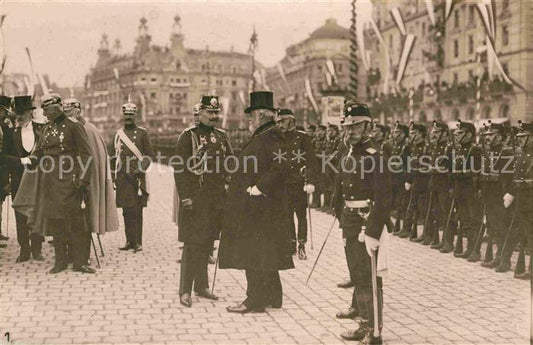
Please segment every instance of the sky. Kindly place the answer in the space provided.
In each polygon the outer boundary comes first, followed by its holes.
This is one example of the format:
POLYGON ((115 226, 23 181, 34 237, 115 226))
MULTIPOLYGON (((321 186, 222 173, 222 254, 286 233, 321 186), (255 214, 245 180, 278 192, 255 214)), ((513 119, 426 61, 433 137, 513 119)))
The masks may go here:
POLYGON ((268 67, 274 65, 284 56, 286 47, 307 38, 312 31, 325 23, 326 18, 334 17, 340 25, 349 28, 351 5, 349 0, 281 1, 229 1, 159 1, 155 2, 137 1, 40 1, 36 2, 5 0, 0 2, 0 12, 7 15, 3 25, 3 48, 7 55, 6 72, 29 72, 29 64, 25 51, 25 46, 30 49, 35 69, 50 76, 51 80, 61 86, 82 86, 84 78, 96 61, 99 44, 103 33, 108 35, 111 48, 116 38, 121 40, 122 52, 132 52, 137 34, 140 17, 145 16, 153 44, 163 46, 168 45, 174 16, 180 14, 186 48, 218 50, 229 50, 231 46, 237 52, 246 52, 254 25, 258 35, 259 44, 257 60, 268 67))

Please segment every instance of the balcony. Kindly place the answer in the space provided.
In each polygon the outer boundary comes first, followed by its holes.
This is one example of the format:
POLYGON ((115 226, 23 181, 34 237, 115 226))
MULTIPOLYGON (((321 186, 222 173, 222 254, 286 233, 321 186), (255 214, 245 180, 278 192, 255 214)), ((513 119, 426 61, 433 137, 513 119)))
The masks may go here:
POLYGON ((169 82, 169 84, 167 84, 171 87, 178 88, 186 88, 190 87, 190 83, 188 82, 169 82))

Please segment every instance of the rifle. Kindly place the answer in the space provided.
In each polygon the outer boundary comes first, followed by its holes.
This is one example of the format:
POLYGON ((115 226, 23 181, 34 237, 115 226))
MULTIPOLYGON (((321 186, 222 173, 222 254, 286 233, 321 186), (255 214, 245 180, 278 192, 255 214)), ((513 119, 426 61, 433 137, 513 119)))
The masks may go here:
MULTIPOLYGON (((455 199, 453 195, 452 198, 451 203, 450 205, 448 214, 444 229, 443 234, 443 240, 445 244, 446 245, 448 241, 447 239, 449 232, 449 225, 453 211, 455 202, 455 199)), ((453 235, 452 238, 451 244, 453 245, 453 235)))

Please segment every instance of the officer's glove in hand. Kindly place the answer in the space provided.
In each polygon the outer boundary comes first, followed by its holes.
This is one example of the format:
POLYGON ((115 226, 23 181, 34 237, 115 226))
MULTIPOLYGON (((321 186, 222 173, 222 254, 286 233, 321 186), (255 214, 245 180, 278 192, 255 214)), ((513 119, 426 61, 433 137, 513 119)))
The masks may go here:
POLYGON ((184 200, 181 203, 183 207, 184 210, 192 210, 193 206, 193 202, 192 199, 189 198, 184 200))
POLYGON ((32 163, 30 158, 28 157, 22 157, 20 160, 22 165, 31 165, 32 163))
POLYGON ((315 186, 312 184, 306 184, 303 188, 303 189, 307 194, 311 194, 315 192, 315 186))
POLYGON ((369 256, 372 256, 372 252, 377 250, 379 246, 379 241, 376 239, 367 235, 365 235, 365 244, 367 252, 369 256))
POLYGON ((505 208, 506 208, 510 207, 514 200, 514 196, 508 193, 506 193, 503 197, 504 203, 503 203, 505 208))
POLYGON ((249 187, 247 188, 247 192, 248 192, 250 196, 259 196, 264 194, 256 187, 258 186, 252 186, 254 187, 249 187))
POLYGON ((406 182, 404 185, 406 191, 409 191, 410 190, 412 186, 411 184, 406 182))

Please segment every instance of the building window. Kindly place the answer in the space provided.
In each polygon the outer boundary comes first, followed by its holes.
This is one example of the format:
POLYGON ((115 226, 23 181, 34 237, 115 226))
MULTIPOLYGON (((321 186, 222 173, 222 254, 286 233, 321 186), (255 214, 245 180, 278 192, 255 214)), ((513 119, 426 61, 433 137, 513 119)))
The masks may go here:
POLYGON ((235 101, 237 100, 237 92, 233 91, 231 93, 232 96, 232 100, 235 101))
POLYGON ((470 5, 469 8, 469 25, 475 25, 475 21, 476 5, 470 5))
POLYGON ((317 68, 320 73, 322 70, 322 66, 320 65, 318 65, 317 68))
POLYGON ((151 79, 152 84, 153 83, 157 82, 157 78, 153 77, 151 79))
POLYGON ((507 26, 502 26, 502 44, 503 46, 507 46, 509 43, 509 27, 507 26))
POLYGON ((232 74, 236 74, 237 72, 237 70, 235 66, 232 66, 232 74))
POLYGON ((424 22, 422 22, 422 36, 425 36, 426 32, 426 23, 424 22))
POLYGON ((502 63, 502 68, 504 72, 508 75, 509 75, 509 65, 506 61, 506 63, 502 63))
POLYGON ((337 72, 340 73, 341 73, 343 69, 342 70, 343 65, 342 64, 338 64, 337 67, 337 72))
POLYGON ((157 92, 151 92, 150 95, 151 100, 152 99, 156 99, 157 94, 155 93, 157 92))
POLYGON ((458 40, 454 40, 453 46, 454 48, 454 57, 457 58, 458 58, 459 54, 459 44, 458 40))
POLYGON ((232 80, 232 86, 237 86, 237 81, 236 80, 232 80))
POLYGON ((510 4, 509 0, 503 0, 502 3, 502 12, 504 12, 508 10, 509 8, 509 2, 510 4))
POLYGON ((470 121, 473 121, 475 118, 475 112, 474 108, 469 108, 469 110, 468 110, 466 119, 470 121))
POLYGON ((469 71, 468 69, 469 80, 473 80, 474 78, 474 72, 471 68, 469 71))
POLYGON ((455 10, 454 13, 454 26, 455 28, 459 28, 459 27, 460 21, 459 23, 460 18, 459 14, 459 10, 455 10))
POLYGON ((491 117, 491 108, 492 107, 488 106, 484 108, 483 114, 483 118, 486 119, 490 119, 491 117))
POLYGON ((469 54, 473 54, 474 52, 474 39, 472 35, 469 35, 468 38, 468 50, 469 54))
POLYGON ((458 109, 454 109, 452 115, 452 120, 456 121, 460 119, 460 113, 458 109))
POLYGON ((456 84, 454 85, 458 84, 458 74, 459 73, 455 72, 453 74, 453 84, 456 84))

